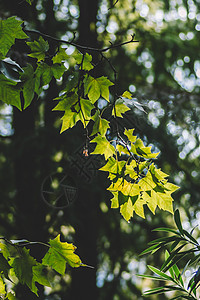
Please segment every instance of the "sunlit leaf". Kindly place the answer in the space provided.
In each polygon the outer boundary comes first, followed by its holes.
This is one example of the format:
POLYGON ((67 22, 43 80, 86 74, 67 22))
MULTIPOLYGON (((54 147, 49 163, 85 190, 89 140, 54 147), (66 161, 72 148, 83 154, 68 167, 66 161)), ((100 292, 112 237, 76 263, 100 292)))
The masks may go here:
POLYGON ((88 95, 89 98, 92 103, 95 103, 100 97, 101 96, 108 101, 109 101, 109 87, 113 85, 113 83, 105 77, 103 76, 98 78, 94 78, 91 76, 87 76, 89 77, 85 77, 84 84, 85 94, 88 95))
POLYGON ((78 52, 74 55, 73 56, 76 60, 77 64, 82 65, 82 70, 90 71, 90 70, 94 68, 94 66, 92 64, 92 56, 89 54, 87 53, 83 54, 78 52))
POLYGON ((93 118, 94 122, 95 122, 93 126, 93 130, 92 131, 91 136, 96 134, 99 133, 102 135, 100 136, 105 136, 107 131, 110 128, 109 123, 111 123, 107 120, 102 118, 101 117, 97 112, 93 118))
POLYGON ((66 52, 66 48, 64 48, 60 47, 59 50, 53 58, 52 60, 55 65, 56 63, 59 64, 62 62, 67 60, 68 58, 69 60, 69 57, 66 52))
POLYGON ((90 142, 93 143, 97 143, 97 144, 94 150, 91 154, 99 154, 104 155, 106 160, 110 157, 115 153, 115 149, 111 144, 106 138, 99 135, 98 135, 90 142))
POLYGON ((20 282, 20 283, 25 284, 31 289, 32 289, 32 282, 33 274, 32 267, 36 265, 36 260, 29 254, 29 250, 28 250, 25 248, 21 249, 20 250, 20 256, 15 257, 12 263, 12 266, 16 275, 20 282))
POLYGON ((65 113, 61 120, 62 120, 62 124, 61 133, 66 130, 75 126, 78 121, 81 121, 85 128, 91 119, 91 111, 94 107, 90 101, 85 99, 79 99, 77 94, 73 93, 72 95, 68 96, 63 96, 63 100, 61 100, 53 110, 64 111, 65 111, 65 113))
POLYGON ((68 264, 72 267, 77 267, 84 266, 84 265, 78 255, 77 256, 74 252, 76 248, 73 244, 65 242, 61 242, 60 239, 60 235, 58 235, 54 240, 50 240, 50 246, 51 246, 47 253, 45 255, 42 261, 43 264, 51 267, 59 273, 59 274, 64 275, 66 267, 66 263, 68 264))
POLYGON ((132 216, 133 218, 133 215, 134 207, 130 198, 129 198, 127 202, 120 206, 120 212, 126 221, 129 221, 132 216))
POLYGON ((118 98, 114 104, 113 111, 112 109, 112 114, 114 117, 118 117, 123 118, 123 117, 122 113, 123 114, 130 110, 130 108, 125 104, 124 100, 119 98, 119 100, 118 98))

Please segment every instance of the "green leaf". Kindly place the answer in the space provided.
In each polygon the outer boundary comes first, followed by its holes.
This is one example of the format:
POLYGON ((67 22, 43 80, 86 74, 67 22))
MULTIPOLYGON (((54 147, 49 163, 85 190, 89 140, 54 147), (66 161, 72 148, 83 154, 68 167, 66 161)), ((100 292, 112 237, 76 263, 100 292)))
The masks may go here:
POLYGON ((119 161, 117 160, 113 157, 109 157, 107 162, 104 166, 99 169, 99 170, 103 171, 107 171, 112 174, 118 174, 120 175, 126 163, 125 161, 119 161))
POLYGON ((79 99, 77 94, 73 93, 72 95, 68 96, 63 96, 63 98, 53 110, 65 111, 65 113, 61 120, 62 120, 62 124, 61 133, 66 130, 75 126, 75 124, 79 121, 81 121, 84 127, 86 127, 92 117, 91 116, 91 112, 94 107, 90 102, 89 100, 83 99, 79 99))
POLYGON ((153 272, 159 276, 163 278, 163 280, 175 281, 173 279, 173 278, 167 275, 163 272, 162 272, 158 269, 152 266, 148 265, 148 268, 153 272))
POLYGON ((160 280, 167 281, 169 280, 164 279, 161 277, 157 276, 143 275, 136 274, 136 276, 143 278, 152 279, 153 280, 157 280, 162 281, 160 280))
POLYGON ((143 293, 145 296, 157 294, 161 294, 167 291, 168 291, 170 290, 165 287, 159 287, 157 288, 153 288, 155 289, 148 290, 143 293))
POLYGON ((143 207, 146 203, 146 201, 145 201, 140 198, 134 203, 134 210, 136 214, 145 219, 144 211, 144 207, 143 207))
POLYGON ((135 142, 137 138, 137 136, 133 136, 133 133, 135 129, 128 129, 130 130, 125 129, 124 133, 127 137, 128 139, 131 143, 135 143, 135 142))
POLYGON ((103 76, 98 78, 94 78, 90 76, 84 78, 84 87, 86 96, 88 93, 88 97, 92 103, 95 103, 100 97, 101 96, 108 101, 109 101, 109 87, 113 85, 113 83, 105 77, 103 76))
POLYGON ((175 210, 174 214, 174 218, 176 225, 179 230, 180 233, 184 236, 182 225, 181 223, 179 210, 177 210, 179 209, 175 210))
POLYGON ((15 257, 11 265, 14 269, 15 274, 19 280, 20 283, 25 284, 31 289, 32 289, 32 284, 33 274, 32 267, 36 265, 36 260, 29 254, 29 250, 25 248, 21 249, 20 247, 19 252, 19 256, 15 257))
POLYGON ((131 197, 129 197, 127 202, 120 206, 120 212, 126 221, 128 222, 133 215, 134 207, 130 198, 131 197))
POLYGON ((1 243, 0 241, 0 252, 1 252, 7 261, 8 257, 10 257, 10 253, 8 247, 5 243, 1 243))
POLYGON ((111 208, 118 208, 119 206, 119 202, 118 197, 119 199, 118 192, 110 192, 113 194, 113 198, 111 198, 111 208))
POLYGON ((36 286, 35 287, 35 282, 37 282, 42 285, 45 286, 51 287, 50 283, 47 277, 47 275, 44 270, 44 266, 41 264, 37 264, 39 265, 33 266, 32 271, 33 271, 32 286, 31 290, 38 296, 37 292, 38 290, 36 286))
POLYGON ((5 299, 12 300, 17 300, 14 294, 10 292, 7 294, 7 298, 5 299))
POLYGON ((128 107, 127 106, 124 101, 124 100, 119 98, 119 100, 118 98, 114 104, 113 111, 112 109, 112 114, 114 117, 118 117, 123 118, 123 115, 121 115, 125 113, 129 110, 131 109, 128 107))
POLYGON ((191 241, 197 245, 198 245, 198 243, 196 239, 190 234, 189 235, 189 231, 188 233, 187 231, 183 229, 183 234, 189 238, 190 240, 191 241))
POLYGON ((130 100, 133 98, 131 93, 129 91, 125 91, 122 96, 122 97, 126 98, 130 100))
POLYGON ((156 158, 158 156, 159 152, 157 153, 152 153, 151 151, 151 147, 145 147, 141 139, 137 138, 134 144, 134 145, 131 146, 131 152, 132 152, 137 155, 143 157, 147 159, 156 158))
POLYGON ((77 64, 81 65, 82 63, 82 70, 90 71, 90 70, 94 68, 94 66, 92 64, 92 56, 89 54, 88 53, 82 54, 78 52, 77 54, 73 55, 73 56, 76 60, 77 64))
POLYGON ((104 155, 106 160, 110 157, 115 153, 115 149, 111 144, 106 138, 99 135, 98 135, 90 142, 93 143, 97 143, 97 144, 94 151, 90 154, 97 154, 104 155))
POLYGON ((77 267, 84 266, 84 265, 78 255, 74 254, 74 252, 76 248, 73 244, 65 242, 61 242, 60 239, 60 235, 58 235, 54 240, 50 240, 50 248, 44 257, 42 261, 43 264, 51 267, 60 274, 63 275, 65 274, 66 264, 66 263, 70 265, 72 267, 77 267))
POLYGON ((169 228, 162 227, 160 228, 153 229, 153 231, 157 231, 168 232, 173 233, 179 235, 180 235, 178 232, 174 230, 169 228))
POLYGON ((65 65, 61 65, 56 63, 55 65, 54 63, 51 67, 51 70, 52 74, 56 79, 60 79, 63 74, 66 70, 67 69, 63 66, 65 65))
POLYGON ((140 255, 143 255, 156 250, 156 249, 159 250, 160 248, 160 244, 159 243, 154 245, 153 245, 144 250, 140 255))
POLYGON ((67 60, 68 58, 69 60, 69 57, 66 52, 66 48, 64 48, 60 47, 59 50, 53 58, 52 60, 54 64, 58 63, 59 64, 62 62, 67 60))
MULTIPOLYGON (((6 294, 5 285, 5 284, 1 276, 0 277, 0 298, 1 296, 6 294)), ((2 299, 4 299, 3 297, 2 299)))
POLYGON ((25 1, 31 5, 33 1, 34 0, 27 0, 25 1))
POLYGON ((54 64, 51 66, 50 66, 45 63, 41 62, 42 63, 39 63, 37 68, 35 72, 36 80, 35 82, 36 86, 35 91, 38 95, 41 91, 40 92, 39 87, 49 84, 53 77, 54 77, 57 79, 59 79, 63 74, 66 69, 63 65, 55 64, 54 64))
POLYGON ((149 191, 153 190, 156 186, 155 182, 153 180, 151 173, 148 171, 145 177, 140 180, 139 183, 138 183, 141 189, 141 191, 149 191))
POLYGON ((124 146, 120 144, 117 144, 116 149, 119 153, 120 157, 123 153, 124 154, 130 155, 130 153, 128 149, 124 146))
POLYGON ((7 78, 2 74, 0 74, 0 100, 8 104, 16 106, 20 111, 21 109, 21 102, 20 95, 21 89, 17 86, 17 82, 11 80, 7 78))
POLYGON ((91 135, 92 136, 98 133, 100 133, 101 136, 105 136, 107 131, 110 128, 109 123, 110 122, 105 119, 101 118, 101 117, 97 112, 93 118, 94 122, 95 122, 93 126, 93 129, 91 135))
POLYGON ((4 273, 3 274, 8 280, 8 273, 11 267, 10 266, 8 263, 8 262, 5 258, 1 252, 0 254, 0 273, 4 273))
POLYGON ((42 91, 39 91, 39 87, 49 84, 53 76, 52 70, 50 66, 45 63, 41 62, 42 63, 39 63, 37 68, 35 72, 36 78, 36 84, 38 88, 36 89, 36 93, 38 94, 42 91))
POLYGON ((46 53, 49 49, 49 45, 47 41, 46 41, 40 36, 38 41, 31 42, 27 42, 27 44, 30 48, 32 52, 29 54, 27 54, 31 57, 35 58, 39 61, 44 60, 46 55, 46 53))
POLYGON ((23 32, 23 31, 21 27, 22 21, 17 20, 15 16, 11 17, 6 20, 0 20, 0 57, 1 59, 4 58, 11 47, 15 42, 15 39, 25 39, 29 37, 23 32))
POLYGON ((33 65, 28 64, 27 67, 24 68, 24 72, 21 74, 21 78, 23 85, 23 89, 24 105, 24 109, 28 107, 31 103, 33 99, 35 90, 35 85, 34 70, 32 66, 33 65))

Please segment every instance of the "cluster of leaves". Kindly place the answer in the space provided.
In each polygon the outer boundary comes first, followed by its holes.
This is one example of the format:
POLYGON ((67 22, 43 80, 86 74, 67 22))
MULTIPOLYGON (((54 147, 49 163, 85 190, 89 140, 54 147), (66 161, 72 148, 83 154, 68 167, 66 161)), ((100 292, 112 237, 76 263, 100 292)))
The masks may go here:
MULTIPOLYGON (((154 213, 157 207, 173 213, 172 199, 171 195, 178 187, 168 182, 166 174, 156 167, 153 161, 160 153, 153 153, 151 147, 145 146, 143 142, 135 133, 134 129, 125 129, 121 132, 117 129, 117 135, 112 139, 112 130, 110 124, 111 118, 117 125, 119 118, 125 117, 126 113, 134 106, 142 109, 129 92, 125 91, 120 97, 115 92, 111 97, 109 88, 116 85, 105 76, 93 77, 95 67, 91 54, 84 52, 75 51, 70 57, 66 54, 65 48, 60 47, 60 40, 54 54, 49 52, 48 38, 44 39, 39 32, 39 40, 25 42, 30 49, 29 57, 33 58, 33 63, 22 68, 9 58, 9 51, 14 44, 16 39, 29 39, 21 26, 22 22, 12 17, 0 22, 0 100, 8 104, 14 105, 20 110, 27 108, 31 103, 34 97, 38 97, 43 92, 43 87, 49 84, 53 78, 60 79, 67 70, 64 62, 74 60, 76 64, 71 64, 75 74, 56 99, 57 103, 53 111, 63 111, 61 133, 75 126, 80 121, 85 129, 86 137, 86 145, 83 153, 90 155, 103 155, 105 159, 105 165, 99 170, 107 172, 111 183, 108 189, 112 194, 111 208, 120 208, 120 212, 127 222, 135 213, 145 219, 144 204, 154 213), (88 143, 95 144, 93 152, 88 153, 88 143), (102 110, 99 106, 103 98, 107 103, 102 110), (106 110, 112 111, 109 119, 104 118, 106 110)), ((43 285, 48 285, 47 277, 43 275, 44 266, 51 267, 61 275, 65 273, 66 262, 73 267, 83 266, 79 257, 74 254, 75 247, 71 244, 61 243, 59 237, 49 242, 49 250, 43 259, 41 264, 31 257, 28 250, 19 243, 8 242, 2 243, 0 256, 1 260, 0 267, 4 266, 1 271, 1 295, 6 294, 3 277, 8 279, 10 274, 14 274, 22 284, 26 284, 37 295, 36 281, 43 285), (8 250, 11 245, 15 250, 15 256, 8 250)), ((98 50, 100 57, 106 59, 102 54, 101 50, 98 50)), ((31 244, 27 241, 23 241, 24 245, 31 244)))
POLYGON ((165 260, 163 264, 160 269, 156 268, 152 266, 147 267, 157 276, 143 275, 138 275, 140 277, 163 281, 170 283, 150 290, 145 291, 144 294, 146 296, 157 294, 162 294, 166 292, 172 291, 176 292, 175 296, 171 299, 197 299, 197 290, 200 285, 200 267, 197 266, 200 260, 200 246, 198 242, 193 235, 193 229, 190 233, 183 229, 180 218, 180 214, 178 210, 175 210, 174 217, 175 223, 177 227, 177 231, 173 229, 169 228, 158 228, 154 231, 170 233, 170 235, 151 241, 149 245, 152 245, 142 252, 142 255, 149 253, 153 254, 157 251, 161 249, 166 249, 167 245, 171 244, 168 250, 165 251, 165 260), (194 274, 190 279, 188 283, 186 283, 187 278, 184 277, 184 273, 190 268, 195 266, 196 270, 194 274), (178 268, 177 263, 181 261, 183 258, 187 261, 182 271, 178 268))
MULTIPOLYGON (((138 107, 138 103, 134 103, 132 95, 127 91, 120 97, 115 92, 112 103, 109 102, 111 98, 109 88, 115 84, 104 76, 96 78, 92 76, 92 72, 95 66, 92 61, 92 56, 87 52, 82 53, 75 51, 72 56, 79 68, 74 70, 74 77, 61 92, 61 95, 54 100, 59 101, 53 110, 63 111, 62 124, 61 132, 69 129, 75 126, 77 122, 81 122, 86 131, 86 146, 90 143, 96 143, 95 149, 91 154, 104 155, 106 163, 100 170, 109 172, 108 178, 112 181, 108 189, 113 195, 111 208, 116 208, 120 207, 120 211, 123 216, 128 222, 133 215, 133 212, 144 218, 145 218, 143 205, 147 205, 150 210, 155 213, 156 207, 173 213, 172 199, 171 195, 178 187, 170 183, 166 179, 167 175, 155 166, 152 160, 156 158, 159 153, 152 153, 151 147, 146 147, 140 138, 134 135, 134 129, 125 129, 123 133, 118 130, 116 140, 110 140, 111 129, 109 120, 105 119, 103 115, 106 109, 111 109, 111 117, 117 123, 117 118, 123 118, 126 112, 130 110, 129 105, 138 107), (97 107, 103 98, 108 103, 102 110, 97 107)), ((29 64, 19 72, 19 80, 15 81, 9 78, 6 73, 2 71, 0 75, 0 99, 8 104, 15 105, 17 108, 22 109, 22 97, 24 105, 23 109, 29 106, 35 94, 40 95, 44 86, 50 83, 53 77, 59 80, 67 69, 64 64, 69 58, 64 49, 58 46, 53 56, 48 53, 49 47, 48 41, 43 39, 40 35, 38 41, 29 42, 25 43, 30 47, 31 52, 29 56, 37 60, 35 70, 31 64, 29 64)), ((0 49, 1 59, 6 56, 10 48, 14 43, 16 38, 21 39, 28 38, 21 27, 21 22, 12 17, 2 21, 2 29, 0 49), (13 31, 14 26, 17 30, 13 31)))
POLYGON ((47 275, 47 269, 51 268, 61 275, 65 275, 66 264, 74 268, 87 265, 82 263, 80 257, 74 253, 76 248, 73 244, 65 242, 60 242, 60 234, 54 239, 49 241, 49 243, 47 244, 39 242, 32 242, 25 240, 8 240, 5 238, 1 238, 0 247, 0 295, 3 299, 7 299, 14 300, 15 298, 14 293, 6 291, 5 279, 10 281, 13 284, 19 282, 24 285, 27 285, 30 290, 38 296, 38 290, 35 284, 36 282, 42 285, 51 287, 51 283, 47 275), (32 244, 41 244, 49 249, 48 250, 43 258, 41 263, 34 258, 30 255, 30 250, 26 248, 32 244))

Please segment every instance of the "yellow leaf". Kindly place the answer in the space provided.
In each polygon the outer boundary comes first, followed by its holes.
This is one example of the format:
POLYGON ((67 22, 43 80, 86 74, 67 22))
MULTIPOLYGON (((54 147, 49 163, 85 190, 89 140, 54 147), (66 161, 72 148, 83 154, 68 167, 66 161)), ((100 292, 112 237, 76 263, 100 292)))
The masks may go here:
POLYGON ((120 206, 120 212, 124 218, 127 222, 129 221, 132 216, 133 218, 133 213, 134 207, 130 198, 129 197, 128 201, 120 206))

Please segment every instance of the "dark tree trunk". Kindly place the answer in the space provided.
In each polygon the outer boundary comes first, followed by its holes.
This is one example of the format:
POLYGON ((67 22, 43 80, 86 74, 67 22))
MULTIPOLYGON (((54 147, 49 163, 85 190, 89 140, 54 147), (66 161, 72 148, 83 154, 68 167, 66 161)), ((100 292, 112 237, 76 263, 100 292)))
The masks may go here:
MULTIPOLYGON (((76 219, 78 220, 78 224, 74 224, 75 230, 75 242, 78 247, 78 251, 83 261, 94 267, 94 269, 86 268, 80 268, 72 271, 72 287, 70 297, 70 299, 98 299, 98 290, 96 284, 97 256, 97 241, 99 222, 99 209, 100 197, 95 187, 93 182, 85 187, 83 186, 84 182, 83 178, 78 178, 78 181, 82 183, 79 187, 78 195, 80 195, 76 201, 76 219)), ((78 43, 87 46, 98 47, 96 28, 96 19, 99 1, 91 0, 79 0, 80 17, 79 18, 79 38, 78 43)))

